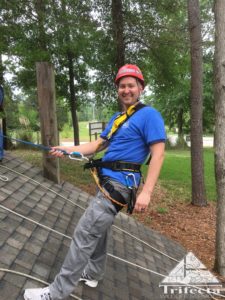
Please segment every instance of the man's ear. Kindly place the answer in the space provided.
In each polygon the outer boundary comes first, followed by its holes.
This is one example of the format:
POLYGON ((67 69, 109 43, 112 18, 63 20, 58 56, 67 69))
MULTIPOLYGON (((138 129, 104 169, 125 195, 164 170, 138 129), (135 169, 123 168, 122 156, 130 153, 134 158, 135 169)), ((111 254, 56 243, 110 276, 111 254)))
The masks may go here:
POLYGON ((138 84, 140 90, 140 94, 142 94, 144 90, 144 88, 142 84, 137 80, 137 84, 138 84))
POLYGON ((143 94, 144 90, 143 86, 139 83, 140 94, 143 94))

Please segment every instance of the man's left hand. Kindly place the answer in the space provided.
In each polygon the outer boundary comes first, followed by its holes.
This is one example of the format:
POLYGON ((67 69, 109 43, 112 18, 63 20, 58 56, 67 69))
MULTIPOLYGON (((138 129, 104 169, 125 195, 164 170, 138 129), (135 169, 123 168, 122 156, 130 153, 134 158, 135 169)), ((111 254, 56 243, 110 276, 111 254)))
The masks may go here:
POLYGON ((150 203, 150 198, 151 198, 149 193, 144 191, 143 191, 138 195, 134 209, 134 212, 142 212, 140 213, 146 212, 146 211, 148 207, 149 201, 150 203))

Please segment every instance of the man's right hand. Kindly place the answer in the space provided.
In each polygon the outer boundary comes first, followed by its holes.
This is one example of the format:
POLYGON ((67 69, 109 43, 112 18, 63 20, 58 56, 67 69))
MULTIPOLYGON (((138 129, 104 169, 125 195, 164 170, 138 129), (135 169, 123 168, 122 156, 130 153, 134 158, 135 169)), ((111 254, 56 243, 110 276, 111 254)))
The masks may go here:
POLYGON ((66 152, 68 151, 64 148, 66 147, 55 146, 57 147, 51 147, 51 150, 49 151, 50 155, 57 157, 63 157, 64 155, 64 151, 66 152))

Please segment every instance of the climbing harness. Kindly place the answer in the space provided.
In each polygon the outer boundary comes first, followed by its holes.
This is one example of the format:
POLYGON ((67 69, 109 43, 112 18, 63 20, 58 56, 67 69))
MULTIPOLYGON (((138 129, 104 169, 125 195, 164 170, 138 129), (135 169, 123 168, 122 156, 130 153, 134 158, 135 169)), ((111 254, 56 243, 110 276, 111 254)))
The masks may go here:
POLYGON ((94 160, 93 159, 84 164, 84 169, 90 169, 92 175, 95 181, 95 182, 99 189, 104 195, 107 198, 113 203, 117 211, 120 211, 123 207, 127 207, 127 213, 132 214, 136 200, 136 192, 138 187, 136 183, 135 176, 134 174, 130 173, 125 177, 130 176, 134 179, 134 184, 133 188, 127 185, 130 190, 130 198, 128 202, 124 199, 123 195, 115 189, 113 185, 109 182, 104 182, 104 179, 102 179, 100 169, 98 168, 107 168, 111 169, 115 171, 122 171, 139 172, 140 174, 140 169, 141 165, 136 163, 132 163, 120 161, 107 162, 100 160, 102 159, 94 160), (104 192, 107 191, 108 193, 104 192))
POLYGON ((95 168, 107 168, 111 169, 115 171, 121 171, 136 172, 140 173, 141 164, 128 162, 120 161, 102 161, 102 159, 92 159, 87 163, 85 163, 84 168, 84 169, 95 168))

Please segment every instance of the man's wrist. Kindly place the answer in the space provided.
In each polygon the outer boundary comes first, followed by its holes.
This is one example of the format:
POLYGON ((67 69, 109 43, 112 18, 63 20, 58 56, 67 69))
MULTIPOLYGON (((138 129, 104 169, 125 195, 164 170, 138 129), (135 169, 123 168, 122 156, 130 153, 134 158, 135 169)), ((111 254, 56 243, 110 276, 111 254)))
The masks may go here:
POLYGON ((142 192, 143 192, 149 195, 150 197, 153 191, 151 188, 144 186, 142 190, 142 192))

